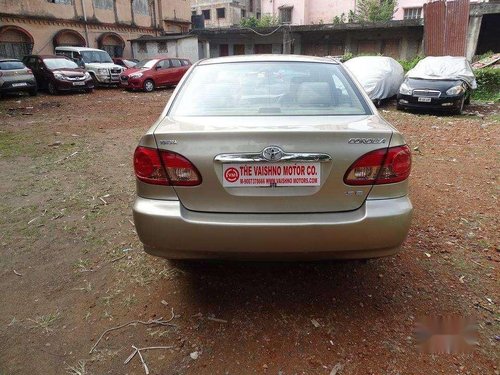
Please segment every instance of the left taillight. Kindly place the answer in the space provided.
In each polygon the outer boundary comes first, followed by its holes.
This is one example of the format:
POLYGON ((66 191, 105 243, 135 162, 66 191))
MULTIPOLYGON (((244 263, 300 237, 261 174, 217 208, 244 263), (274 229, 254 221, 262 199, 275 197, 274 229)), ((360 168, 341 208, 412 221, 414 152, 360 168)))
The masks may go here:
POLYGON ((364 155, 354 162, 344 175, 344 182, 348 185, 374 185, 401 182, 408 178, 411 170, 411 151, 407 145, 381 149, 372 151, 364 155))
POLYGON ((195 186, 201 184, 201 176, 195 166, 186 158, 179 154, 170 151, 160 150, 140 146, 136 148, 134 155, 134 168, 136 176, 139 180, 150 184, 178 186, 195 186))

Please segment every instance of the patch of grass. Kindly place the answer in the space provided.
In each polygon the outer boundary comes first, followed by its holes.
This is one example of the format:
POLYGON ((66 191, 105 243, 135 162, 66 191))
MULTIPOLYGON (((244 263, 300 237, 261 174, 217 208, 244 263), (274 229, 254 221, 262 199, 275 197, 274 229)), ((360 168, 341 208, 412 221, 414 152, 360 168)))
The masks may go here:
POLYGON ((79 260, 75 262, 73 266, 75 269, 76 270, 80 272, 88 272, 89 270, 88 266, 89 268, 90 261, 87 259, 82 259, 80 258, 79 260))
POLYGON ((50 313, 46 315, 37 316, 35 319, 27 319, 35 325, 31 327, 34 328, 41 328, 47 333, 53 330, 52 328, 51 328, 56 321, 60 318, 60 314, 61 313, 58 312, 54 313, 50 313))
POLYGON ((93 291, 92 290, 92 286, 90 282, 86 282, 88 283, 83 286, 84 287, 74 288, 74 290, 82 291, 89 292, 93 291))
POLYGON ((126 296, 123 302, 123 305, 127 307, 129 307, 137 302, 137 300, 135 296, 135 294, 130 295, 130 294, 127 296, 126 296))
POLYGON ((28 142, 31 138, 25 136, 21 133, 17 132, 0 131, 0 156, 3 157, 30 156, 35 156, 37 152, 38 147, 30 141, 28 142))
POLYGON ((75 146, 65 142, 57 147, 49 147, 46 145, 50 142, 42 138, 41 140, 34 142, 34 139, 37 139, 37 135, 34 136, 25 132, 12 132, 2 130, 0 133, 0 157, 10 158, 15 157, 25 156, 34 158, 39 157, 44 157, 50 165, 56 160, 67 153, 75 146))
POLYGON ((77 364, 74 366, 69 366, 67 369, 67 373, 73 375, 87 375, 88 373, 86 369, 86 361, 84 360, 79 360, 77 364))
POLYGON ((500 101, 500 69, 485 67, 487 68, 478 69, 474 71, 478 87, 473 93, 473 99, 478 100, 498 102, 500 101))

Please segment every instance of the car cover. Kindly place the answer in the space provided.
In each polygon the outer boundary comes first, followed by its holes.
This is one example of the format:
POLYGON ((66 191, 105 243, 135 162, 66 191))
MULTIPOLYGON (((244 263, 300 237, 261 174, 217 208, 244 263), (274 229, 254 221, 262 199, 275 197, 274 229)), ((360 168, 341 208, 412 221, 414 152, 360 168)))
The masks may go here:
POLYGON ((477 89, 477 84, 471 66, 465 57, 439 56, 440 57, 429 56, 418 62, 416 66, 407 73, 407 77, 412 78, 450 80, 461 80, 468 84, 473 89, 477 89))
POLYGON ((391 97, 397 94, 400 86, 404 78, 404 71, 402 67, 397 61, 390 57, 378 56, 361 56, 348 60, 344 64, 352 73, 363 87, 371 100, 379 100, 391 97))

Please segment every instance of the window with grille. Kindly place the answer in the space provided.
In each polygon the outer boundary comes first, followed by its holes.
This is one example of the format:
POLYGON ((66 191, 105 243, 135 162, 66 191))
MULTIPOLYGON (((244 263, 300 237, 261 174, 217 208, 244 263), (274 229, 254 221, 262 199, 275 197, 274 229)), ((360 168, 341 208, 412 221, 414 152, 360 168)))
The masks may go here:
POLYGON ((418 8, 408 8, 404 9, 404 19, 418 19, 422 18, 422 8, 420 7, 418 8))
POLYGON ((0 56, 10 58, 22 59, 26 55, 31 54, 33 49, 33 44, 29 43, 15 42, 0 42, 0 56))
POLYGON ((139 42, 138 47, 139 52, 142 53, 147 53, 147 43, 145 42, 139 42))
POLYGON ((202 10, 202 14, 204 19, 206 20, 210 20, 211 18, 211 13, 210 9, 205 9, 207 10, 202 10))
POLYGON ((218 8, 216 9, 217 13, 217 17, 218 19, 222 19, 225 18, 225 8, 218 8))
POLYGON ((149 15, 149 4, 148 0, 133 0, 133 9, 134 13, 144 15, 149 15))
MULTIPOLYGON (((93 5, 94 3, 95 8, 104 9, 113 9, 113 0, 93 0, 93 5)), ((62 1, 60 0, 55 0, 58 1, 62 1)))
POLYGON ((292 21, 292 12, 293 8, 291 7, 284 7, 279 9, 279 15, 281 24, 282 23, 291 23, 292 21))
POLYGON ((162 41, 158 42, 158 52, 162 53, 164 52, 168 52, 168 46, 166 41, 162 41))

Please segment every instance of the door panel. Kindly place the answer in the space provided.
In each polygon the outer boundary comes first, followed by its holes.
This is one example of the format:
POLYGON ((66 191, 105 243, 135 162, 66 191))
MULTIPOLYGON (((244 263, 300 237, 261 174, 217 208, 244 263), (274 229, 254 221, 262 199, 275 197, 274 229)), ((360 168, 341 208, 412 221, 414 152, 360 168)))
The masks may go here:
POLYGON ((167 85, 169 82, 170 78, 170 63, 168 59, 166 59, 158 62, 156 66, 157 68, 155 72, 154 73, 154 77, 156 84, 156 85, 160 86, 167 85))

